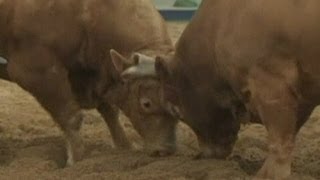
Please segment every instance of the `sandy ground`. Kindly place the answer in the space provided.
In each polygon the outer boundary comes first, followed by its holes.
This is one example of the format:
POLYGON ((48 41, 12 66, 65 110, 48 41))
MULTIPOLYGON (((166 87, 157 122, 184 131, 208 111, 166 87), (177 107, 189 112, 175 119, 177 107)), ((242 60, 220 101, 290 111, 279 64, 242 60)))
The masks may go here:
MULTIPOLYGON (((25 179, 29 180, 40 179, 81 179, 85 180, 92 179, 132 179, 145 180, 162 179, 166 180, 203 179, 247 179, 255 173, 262 163, 266 155, 266 132, 264 127, 259 125, 252 125, 243 127, 238 141, 235 148, 233 158, 229 160, 196 160, 192 158, 198 151, 196 138, 187 126, 180 124, 177 132, 178 140, 178 151, 176 155, 164 158, 153 158, 139 151, 121 151, 113 148, 109 131, 101 118, 96 111, 88 111, 81 132, 88 150, 84 160, 71 167, 63 168, 65 156, 62 136, 60 131, 47 114, 31 96, 14 84, 0 80, 0 180, 6 180, 25 179)), ((320 179, 320 108, 313 113, 313 114, 298 136, 293 166, 294 179, 320 179)), ((121 117, 130 139, 137 145, 141 144, 141 140, 125 117, 121 117)), ((178 38, 186 23, 169 23, 170 33, 175 41, 178 38)))

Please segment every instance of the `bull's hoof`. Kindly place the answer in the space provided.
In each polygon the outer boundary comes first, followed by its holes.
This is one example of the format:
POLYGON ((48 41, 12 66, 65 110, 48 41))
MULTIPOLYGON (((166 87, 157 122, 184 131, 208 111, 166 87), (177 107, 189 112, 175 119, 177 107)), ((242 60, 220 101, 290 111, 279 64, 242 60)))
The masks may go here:
POLYGON ((209 153, 201 152, 199 153, 193 157, 194 160, 209 159, 225 159, 229 156, 227 155, 220 155, 209 153))
POLYGON ((255 177, 254 176, 253 180, 288 180, 292 179, 289 177, 291 176, 283 173, 282 173, 275 175, 274 172, 269 173, 267 172, 263 172, 259 171, 255 177))
POLYGON ((268 179, 277 180, 288 180, 292 178, 290 178, 291 172, 291 165, 289 162, 281 163, 278 162, 271 158, 267 158, 262 167, 258 172, 254 179, 259 180, 270 180, 268 179))
POLYGON ((292 180, 292 179, 288 177, 286 178, 274 178, 259 176, 258 175, 254 177, 253 176, 252 180, 292 180))
POLYGON ((125 143, 117 144, 115 146, 116 148, 122 150, 130 150, 134 149, 134 147, 131 143, 127 142, 129 143, 125 143))
POLYGON ((197 154, 192 158, 195 160, 207 159, 214 158, 209 155, 204 153, 205 152, 201 152, 197 154))
POLYGON ((207 149, 202 149, 204 150, 192 158, 195 160, 202 159, 208 159, 212 158, 217 159, 225 159, 231 154, 231 150, 227 149, 215 148, 210 148, 212 149, 205 148, 207 149))
POLYGON ((174 145, 169 145, 167 146, 162 146, 155 148, 157 147, 150 148, 150 147, 146 149, 149 155, 149 156, 154 157, 164 157, 169 156, 175 153, 176 149, 174 145))
POLYGON ((152 157, 164 157, 169 156, 175 153, 173 152, 175 151, 169 150, 156 150, 151 152, 148 154, 152 157))
POLYGON ((67 147, 67 158, 66 165, 64 166, 68 167, 72 166, 78 161, 82 160, 85 153, 85 148, 83 144, 78 144, 77 148, 72 148, 68 146, 67 147))

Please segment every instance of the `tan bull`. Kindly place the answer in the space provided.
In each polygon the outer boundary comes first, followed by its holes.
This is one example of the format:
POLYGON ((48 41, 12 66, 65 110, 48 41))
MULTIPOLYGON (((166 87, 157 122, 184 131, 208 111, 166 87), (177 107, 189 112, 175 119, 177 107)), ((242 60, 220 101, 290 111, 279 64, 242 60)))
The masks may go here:
POLYGON ((151 77, 126 76, 127 72, 131 72, 130 67, 135 64, 147 64, 154 61, 154 57, 161 54, 166 54, 173 51, 173 47, 162 18, 149 0, 18 0, 0 0, 0 55, 8 60, 7 64, 3 61, 0 67, 1 78, 15 82, 27 91, 31 93, 50 114, 63 131, 66 137, 68 156, 67 165, 71 165, 77 160, 81 159, 84 149, 78 132, 82 121, 81 109, 87 109, 96 108, 102 115, 108 125, 116 147, 130 148, 130 144, 118 120, 118 114, 119 108, 128 116, 138 132, 144 137, 147 149, 156 154, 163 155, 174 152, 175 146, 175 129, 176 121, 161 107, 160 98, 159 80, 151 77))
POLYGON ((231 153, 240 125, 239 117, 244 113, 250 114, 254 119, 263 123, 268 130, 269 152, 264 164, 257 174, 257 178, 270 179, 285 179, 290 175, 291 171, 292 154, 295 142, 295 138, 300 128, 308 118, 314 108, 320 104, 320 1, 316 0, 299 1, 287 0, 203 0, 197 13, 183 33, 177 44, 177 51, 172 55, 165 55, 157 59, 155 66, 157 74, 163 82, 164 97, 167 101, 168 110, 174 114, 181 116, 184 120, 196 133, 203 151, 202 156, 224 158, 231 153))

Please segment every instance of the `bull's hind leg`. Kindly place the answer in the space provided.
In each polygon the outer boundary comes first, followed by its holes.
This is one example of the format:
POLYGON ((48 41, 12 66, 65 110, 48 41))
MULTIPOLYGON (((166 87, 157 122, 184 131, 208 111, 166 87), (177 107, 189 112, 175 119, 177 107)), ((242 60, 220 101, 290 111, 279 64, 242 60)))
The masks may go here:
POLYGON ((72 165, 75 161, 80 159, 83 154, 84 149, 79 134, 82 118, 79 106, 75 101, 68 79, 66 70, 60 65, 55 54, 45 48, 39 46, 37 47, 27 48, 16 51, 9 56, 11 60, 9 64, 8 69, 11 78, 18 84, 33 95, 38 101, 50 114, 63 131, 66 138, 67 150, 67 165, 72 165))
POLYGON ((260 69, 259 71, 255 72, 253 77, 249 82, 249 88, 251 92, 251 102, 267 129, 268 133, 268 137, 269 151, 268 156, 259 172, 258 171, 257 177, 263 179, 285 179, 289 177, 291 173, 291 164, 293 156, 292 155, 294 147, 296 134, 300 128, 312 111, 312 106, 302 105, 298 95, 292 85, 285 76, 279 76, 279 74, 274 74, 260 69))

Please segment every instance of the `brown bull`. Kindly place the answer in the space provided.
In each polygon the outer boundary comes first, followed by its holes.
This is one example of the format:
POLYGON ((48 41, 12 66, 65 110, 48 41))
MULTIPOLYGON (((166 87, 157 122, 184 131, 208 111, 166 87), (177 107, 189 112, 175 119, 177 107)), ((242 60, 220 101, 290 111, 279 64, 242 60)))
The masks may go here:
POLYGON ((204 156, 224 158, 231 153, 240 125, 239 117, 243 113, 250 114, 264 124, 268 130, 269 154, 263 166, 258 173, 257 177, 269 179, 282 179, 288 177, 291 171, 292 154, 297 133, 308 118, 312 111, 320 102, 320 1, 316 0, 297 1, 289 0, 204 0, 195 16, 185 30, 177 44, 177 49, 174 55, 165 57, 159 57, 156 62, 156 72, 164 83, 163 88, 168 107, 171 112, 182 115, 185 122, 192 127, 198 137, 204 156))
POLYGON ((128 72, 134 72, 136 68, 129 68, 134 64, 147 64, 154 61, 155 56, 171 52, 173 47, 162 18, 149 0, 18 0, 0 0, 0 55, 8 60, 7 65, 0 65, 1 78, 15 82, 27 91, 31 93, 50 114, 63 131, 66 137, 68 157, 67 165, 71 165, 76 160, 80 159, 83 153, 83 146, 78 132, 82 122, 81 109, 96 108, 102 115, 108 125, 116 146, 126 148, 131 146, 118 120, 118 112, 119 108, 129 117, 133 125, 145 140, 147 148, 156 153, 165 154, 173 152, 175 145, 175 137, 174 133, 176 122, 162 107, 160 101, 160 84, 155 78, 145 77, 127 76, 128 72))

